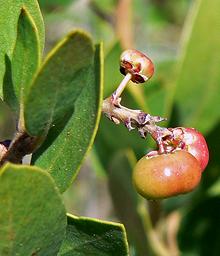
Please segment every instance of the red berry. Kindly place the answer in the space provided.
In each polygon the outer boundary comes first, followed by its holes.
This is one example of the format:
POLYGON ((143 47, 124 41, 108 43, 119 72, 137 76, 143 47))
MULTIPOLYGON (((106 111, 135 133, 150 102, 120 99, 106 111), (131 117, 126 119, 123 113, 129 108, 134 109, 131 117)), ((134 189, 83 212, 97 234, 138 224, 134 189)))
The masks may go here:
POLYGON ((121 54, 120 61, 120 69, 121 73, 125 75, 129 72, 132 76, 131 80, 136 83, 143 83, 147 81, 147 80, 151 78, 154 72, 154 66, 151 60, 146 56, 142 53, 138 51, 133 49, 130 49, 125 51, 121 54))
POLYGON ((164 144, 166 149, 169 151, 177 148, 186 150, 190 153, 199 161, 202 170, 203 172, 208 163, 209 159, 209 152, 207 144, 202 134, 195 129, 193 128, 186 128, 179 127, 175 128, 172 128, 168 129, 172 132, 172 136, 165 137, 164 144))
POLYGON ((172 153, 157 155, 151 157, 145 156, 138 161, 134 169, 133 176, 133 181, 136 188, 138 192, 144 197, 148 199, 161 199, 177 195, 186 193, 191 191, 199 184, 201 177, 201 168, 196 158, 186 151, 182 150, 178 150, 172 153))

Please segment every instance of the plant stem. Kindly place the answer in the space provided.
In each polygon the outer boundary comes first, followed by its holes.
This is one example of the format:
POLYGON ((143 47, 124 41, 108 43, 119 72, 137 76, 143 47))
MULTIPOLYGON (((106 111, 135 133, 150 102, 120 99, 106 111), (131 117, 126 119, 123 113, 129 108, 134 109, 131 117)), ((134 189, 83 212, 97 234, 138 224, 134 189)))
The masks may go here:
MULTIPOLYGON (((141 137, 145 138, 148 132, 160 147, 158 148, 162 147, 162 137, 172 134, 171 133, 167 128, 157 126, 156 123, 159 122, 166 120, 167 119, 157 116, 151 116, 151 115, 140 110, 134 110, 127 108, 123 106, 118 102, 117 106, 114 104, 115 100, 114 96, 111 96, 103 101, 102 110, 103 113, 111 120, 117 124, 121 122, 130 130, 137 128, 141 136, 141 137)), ((120 92, 121 88, 119 91, 120 92)))
POLYGON ((160 200, 154 201, 149 200, 148 203, 148 207, 151 220, 153 227, 155 227, 158 223, 158 222, 161 218, 161 202, 160 200))
POLYGON ((20 163, 21 163, 24 156, 28 154, 32 153, 38 148, 41 143, 43 139, 43 137, 30 136, 30 135, 23 131, 24 132, 17 132, 16 136, 15 137, 6 153, 1 157, 0 162, 0 166, 2 166, 5 162, 20 163))
POLYGON ((119 104, 118 100, 119 100, 122 93, 130 80, 131 80, 132 76, 130 73, 127 73, 121 82, 118 87, 113 93, 112 95, 113 99, 113 104, 117 105, 119 104))

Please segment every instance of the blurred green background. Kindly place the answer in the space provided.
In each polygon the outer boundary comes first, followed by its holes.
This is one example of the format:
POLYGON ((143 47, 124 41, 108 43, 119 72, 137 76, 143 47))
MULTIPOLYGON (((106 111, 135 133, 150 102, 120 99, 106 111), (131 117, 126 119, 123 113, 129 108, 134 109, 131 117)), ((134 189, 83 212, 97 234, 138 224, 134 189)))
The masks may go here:
MULTIPOLYGON (((155 65, 155 75, 148 83, 142 86, 137 86, 131 83, 124 94, 122 104, 128 107, 141 109, 153 115, 159 115, 168 118, 168 122, 161 124, 168 127, 180 126, 194 127, 205 135, 210 149, 210 162, 203 175, 201 185, 192 193, 160 201, 146 201, 137 195, 132 185, 131 176, 133 166, 140 157, 155 147, 151 139, 142 140, 136 131, 129 132, 123 125, 116 126, 103 116, 100 125, 93 148, 74 183, 64 194, 64 198, 67 211, 74 214, 122 222, 126 228, 129 240, 131 255, 147 256, 153 251, 152 255, 199 255, 204 256, 220 255, 220 134, 219 110, 220 96, 220 14, 220 0, 215 0, 112 0, 38 0, 43 13, 46 29, 46 46, 45 53, 49 51, 60 38, 74 28, 80 28, 90 32, 95 42, 104 41, 105 66, 104 91, 105 98, 112 93, 123 77, 119 71, 119 57, 124 48, 135 48, 147 54, 153 61, 155 65)), ((7 137, 7 133, 0 136, 7 137)))

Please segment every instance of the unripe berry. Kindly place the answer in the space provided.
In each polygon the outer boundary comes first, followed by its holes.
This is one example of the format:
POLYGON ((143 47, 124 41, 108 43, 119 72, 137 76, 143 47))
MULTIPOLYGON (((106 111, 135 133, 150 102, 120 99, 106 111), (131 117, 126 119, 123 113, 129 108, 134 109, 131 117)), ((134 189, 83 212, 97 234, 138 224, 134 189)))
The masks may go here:
POLYGON ((139 194, 148 199, 161 199, 186 193, 191 191, 199 184, 201 177, 201 168, 197 160, 189 153, 183 150, 178 150, 172 153, 157 155, 151 157, 145 156, 138 161, 134 169, 133 176, 133 182, 139 194))
POLYGON ((151 60, 146 56, 142 53, 138 51, 133 49, 130 49, 125 51, 121 54, 120 61, 120 72, 125 75, 129 72, 132 76, 131 80, 136 83, 143 83, 147 81, 147 80, 151 78, 154 72, 154 66, 151 60))

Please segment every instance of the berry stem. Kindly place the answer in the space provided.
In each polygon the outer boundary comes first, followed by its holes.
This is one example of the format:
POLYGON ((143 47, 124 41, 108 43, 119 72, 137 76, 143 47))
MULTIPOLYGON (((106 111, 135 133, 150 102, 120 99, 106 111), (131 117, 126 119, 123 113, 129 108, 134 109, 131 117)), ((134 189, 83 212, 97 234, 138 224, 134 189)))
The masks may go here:
POLYGON ((118 99, 120 99, 120 97, 125 88, 131 79, 132 77, 133 76, 129 73, 127 73, 119 85, 117 89, 113 92, 112 96, 113 100, 113 104, 117 105, 119 104, 120 100, 118 99), (117 101, 119 100, 119 102, 117 101))
POLYGON ((140 110, 133 110, 125 107, 120 104, 121 100, 121 95, 130 80, 138 84, 145 82, 153 75, 154 71, 154 67, 152 61, 146 56, 139 51, 130 49, 123 52, 120 58, 120 69, 121 73, 125 75, 124 79, 122 80, 117 89, 113 92, 111 96, 105 99, 102 106, 102 112, 111 120, 116 124, 123 123, 127 127, 129 131, 136 128, 142 138, 146 138, 146 135, 149 133, 156 142, 159 148, 159 153, 161 154, 165 153, 165 149, 163 143, 163 137, 172 134, 167 128, 163 128, 156 125, 156 123, 167 119, 157 116, 153 116, 140 110))
POLYGON ((156 123, 166 120, 166 118, 164 118, 157 116, 151 116, 151 115, 140 110, 135 110, 127 108, 119 104, 117 105, 114 104, 114 98, 113 100, 111 96, 103 101, 102 110, 103 113, 112 121, 117 124, 122 123, 127 127, 129 131, 136 128, 139 132, 141 136, 141 137, 145 138, 147 134, 148 133, 149 133, 159 146, 161 153, 163 153, 163 149, 162 140, 163 137, 171 134, 171 132, 166 128, 157 126, 156 123))

